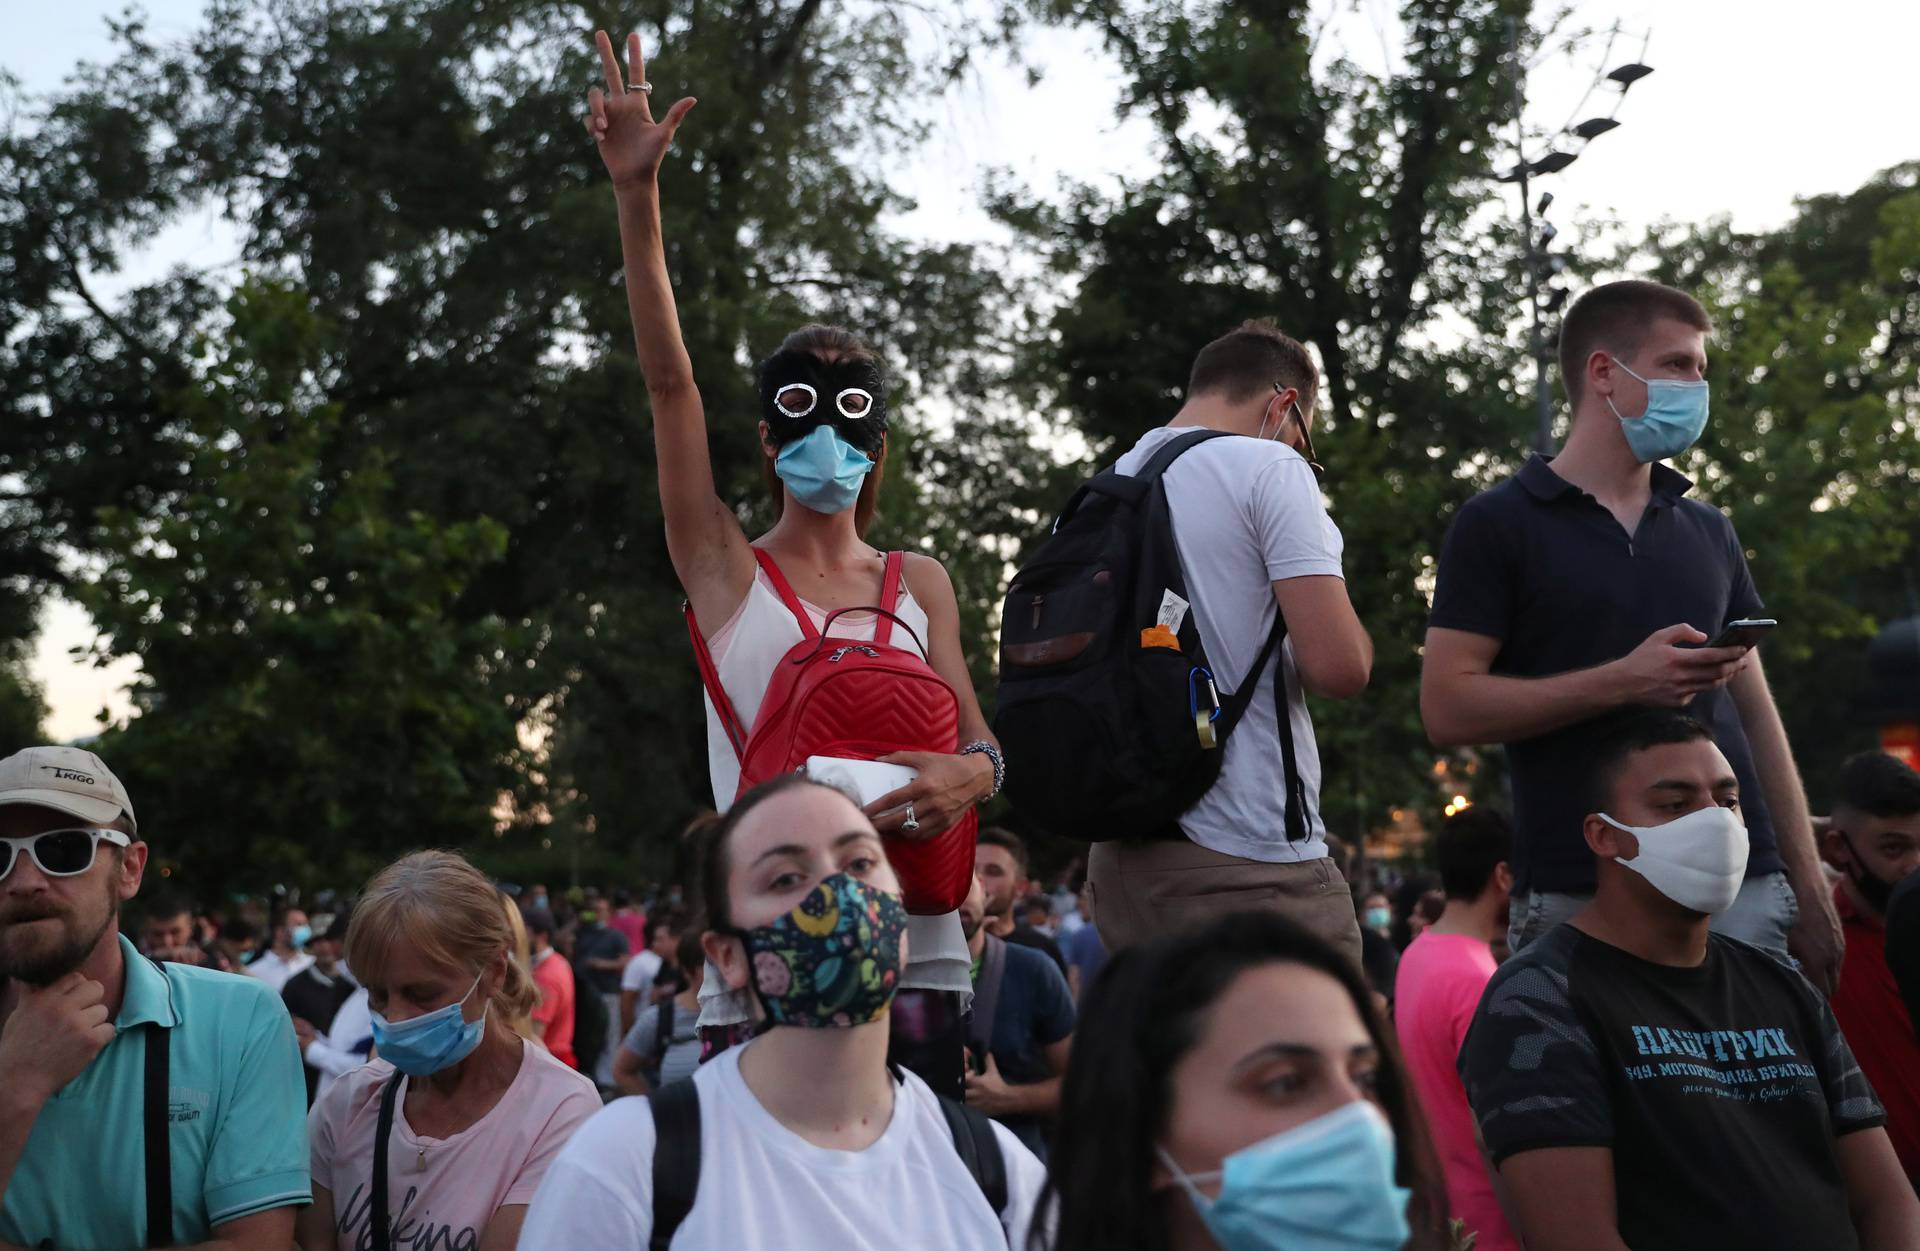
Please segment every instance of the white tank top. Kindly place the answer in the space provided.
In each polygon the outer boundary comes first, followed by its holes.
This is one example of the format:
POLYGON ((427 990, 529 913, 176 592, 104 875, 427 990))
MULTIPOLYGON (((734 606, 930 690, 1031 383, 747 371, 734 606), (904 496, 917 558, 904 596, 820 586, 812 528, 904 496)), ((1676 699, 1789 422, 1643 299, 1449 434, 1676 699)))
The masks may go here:
MULTIPOLYGON (((783 656, 806 636, 766 573, 756 562, 755 578, 734 616, 706 638, 721 685, 746 731, 750 734, 775 668, 783 656)), ((959 993, 963 1011, 970 1003, 972 990, 970 957, 956 912, 936 917, 908 917, 908 964, 900 986, 959 993)), ((704 696, 710 776, 716 811, 724 813, 733 801, 739 782, 740 763, 710 697, 704 696)), ((732 1025, 751 1018, 750 999, 745 992, 727 992, 720 971, 709 961, 700 995, 700 1026, 732 1025)), ((873 612, 844 612, 826 629, 827 610, 800 599, 815 628, 835 637, 870 641, 879 619, 873 612)), ((915 599, 903 573, 895 614, 924 645, 929 629, 928 615, 915 599)), ((897 646, 913 649, 915 642, 896 627, 891 640, 897 646)))

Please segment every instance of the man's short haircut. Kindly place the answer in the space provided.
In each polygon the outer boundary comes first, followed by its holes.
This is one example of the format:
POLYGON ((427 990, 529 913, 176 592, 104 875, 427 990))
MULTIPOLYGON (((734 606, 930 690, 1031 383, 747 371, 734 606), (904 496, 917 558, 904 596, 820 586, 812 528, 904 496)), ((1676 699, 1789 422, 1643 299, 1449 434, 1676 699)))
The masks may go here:
POLYGON ((1861 815, 1885 818, 1908 817, 1920 812, 1920 774, 1895 757, 1882 752, 1872 751, 1858 754, 1848 759, 1841 768, 1836 807, 1861 815))
POLYGON ((704 961, 703 934, 704 926, 689 926, 680 933, 676 941, 675 956, 677 967, 684 972, 702 966, 704 961))
POLYGON ((1022 877, 1028 876, 1029 854, 1025 842, 1016 833, 1001 827, 989 827, 978 831, 977 844, 1002 848, 1009 853, 1022 877))
POLYGON ((159 893, 149 898, 145 904, 144 914, 146 923, 151 924, 172 920, 183 915, 191 920, 194 914, 191 906, 182 896, 166 893, 159 893))
POLYGON ((540 934, 551 938, 559 929, 552 911, 546 908, 530 908, 523 913, 523 923, 530 934, 540 934))
POLYGON ((1681 712, 1655 708, 1631 708, 1600 722, 1594 730, 1594 748, 1589 757, 1588 812, 1611 812, 1615 788, 1627 762, 1635 755, 1655 747, 1699 741, 1713 741, 1711 732, 1703 723, 1681 712))
POLYGON ((1194 360, 1187 388, 1188 398, 1215 393, 1237 404, 1271 392, 1275 383, 1300 390, 1302 411, 1313 412, 1318 384, 1318 371, 1305 347, 1267 319, 1249 320, 1203 347, 1194 360))
POLYGON ((252 923, 241 917, 236 916, 224 922, 220 928, 220 935, 224 940, 245 944, 255 942, 259 936, 258 928, 252 923))
POLYGON ((1457 813, 1446 820, 1435 840, 1436 857, 1442 888, 1448 900, 1472 901, 1481 895, 1498 865, 1511 859, 1513 834, 1509 819, 1498 810, 1477 804, 1457 813))
POLYGON ((661 908, 648 916, 643 934, 645 943, 650 946, 660 931, 664 930, 677 935, 682 929, 685 919, 671 909, 661 908))
POLYGON ((1559 359, 1562 382, 1570 404, 1577 406, 1583 394, 1586 363, 1594 351, 1604 350, 1620 358, 1637 352, 1648 330, 1659 320, 1673 320, 1704 333, 1712 331, 1712 322, 1704 308, 1693 296, 1659 283, 1645 280, 1624 280, 1594 287, 1575 300, 1564 317, 1560 332, 1559 359))

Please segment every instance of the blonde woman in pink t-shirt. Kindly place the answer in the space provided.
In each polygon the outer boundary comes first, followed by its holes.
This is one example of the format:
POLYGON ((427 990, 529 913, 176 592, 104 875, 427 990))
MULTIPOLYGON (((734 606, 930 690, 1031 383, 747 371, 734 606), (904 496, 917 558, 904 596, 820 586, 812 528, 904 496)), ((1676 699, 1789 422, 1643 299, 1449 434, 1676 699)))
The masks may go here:
POLYGON ((297 1235, 302 1251, 387 1251, 416 1246, 466 1247, 484 1251, 512 1251, 526 1208, 548 1165, 576 1128, 602 1106, 591 1082, 515 1031, 537 994, 525 967, 514 956, 510 919, 493 886, 473 865, 455 853, 431 851, 408 855, 373 878, 353 916, 347 936, 348 963, 369 993, 377 1059, 343 1077, 317 1102, 308 1116, 314 1203, 298 1216, 297 1235))

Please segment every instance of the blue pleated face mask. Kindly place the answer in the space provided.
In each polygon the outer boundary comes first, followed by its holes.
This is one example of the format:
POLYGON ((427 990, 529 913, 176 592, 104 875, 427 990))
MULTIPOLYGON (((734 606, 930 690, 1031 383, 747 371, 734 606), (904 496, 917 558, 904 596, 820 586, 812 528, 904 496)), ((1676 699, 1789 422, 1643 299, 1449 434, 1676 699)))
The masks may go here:
POLYGON ((1412 1232, 1406 1214, 1411 1192, 1394 1182, 1395 1140, 1385 1117, 1373 1104, 1362 1099, 1229 1155, 1218 1172, 1188 1175, 1160 1148, 1161 1160, 1187 1192, 1204 1223, 1224 1251, 1399 1251, 1412 1232), (1199 1184, 1219 1178, 1219 1195, 1210 1199, 1200 1192, 1199 1184))
POLYGON ((1609 395, 1606 402, 1620 422, 1629 447, 1639 464, 1648 464, 1678 456, 1692 446, 1703 432, 1708 419, 1710 394, 1708 382, 1643 378, 1615 357, 1615 363, 1625 372, 1645 384, 1648 394, 1646 410, 1642 416, 1633 419, 1622 415, 1609 395))
POLYGON ((782 447, 775 461, 775 471, 799 503, 814 512, 830 515, 845 511, 856 502, 864 479, 876 462, 840 436, 831 425, 821 425, 782 447))
POLYGON ((479 975, 460 999, 438 1010, 396 1023, 389 1022, 382 1013, 371 1013, 372 1034, 378 1057, 386 1060, 400 1071, 414 1077, 425 1077, 461 1061, 474 1051, 482 1040, 490 1005, 490 1001, 479 1020, 465 1021, 462 1005, 479 986, 479 975))

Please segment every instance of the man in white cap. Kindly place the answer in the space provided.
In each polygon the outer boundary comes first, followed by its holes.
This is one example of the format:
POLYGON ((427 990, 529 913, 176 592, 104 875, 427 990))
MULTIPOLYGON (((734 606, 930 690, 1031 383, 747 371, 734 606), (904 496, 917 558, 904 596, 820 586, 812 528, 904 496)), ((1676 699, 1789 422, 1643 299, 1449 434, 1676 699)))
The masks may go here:
POLYGON ((0 1246, 54 1246, 68 1251, 217 1242, 222 1251, 291 1251, 294 1207, 310 1201, 302 1072, 289 1017, 276 996, 258 980, 146 959, 117 931, 119 909, 140 887, 148 856, 126 790, 97 755, 70 747, 34 747, 0 760, 0 1246))

